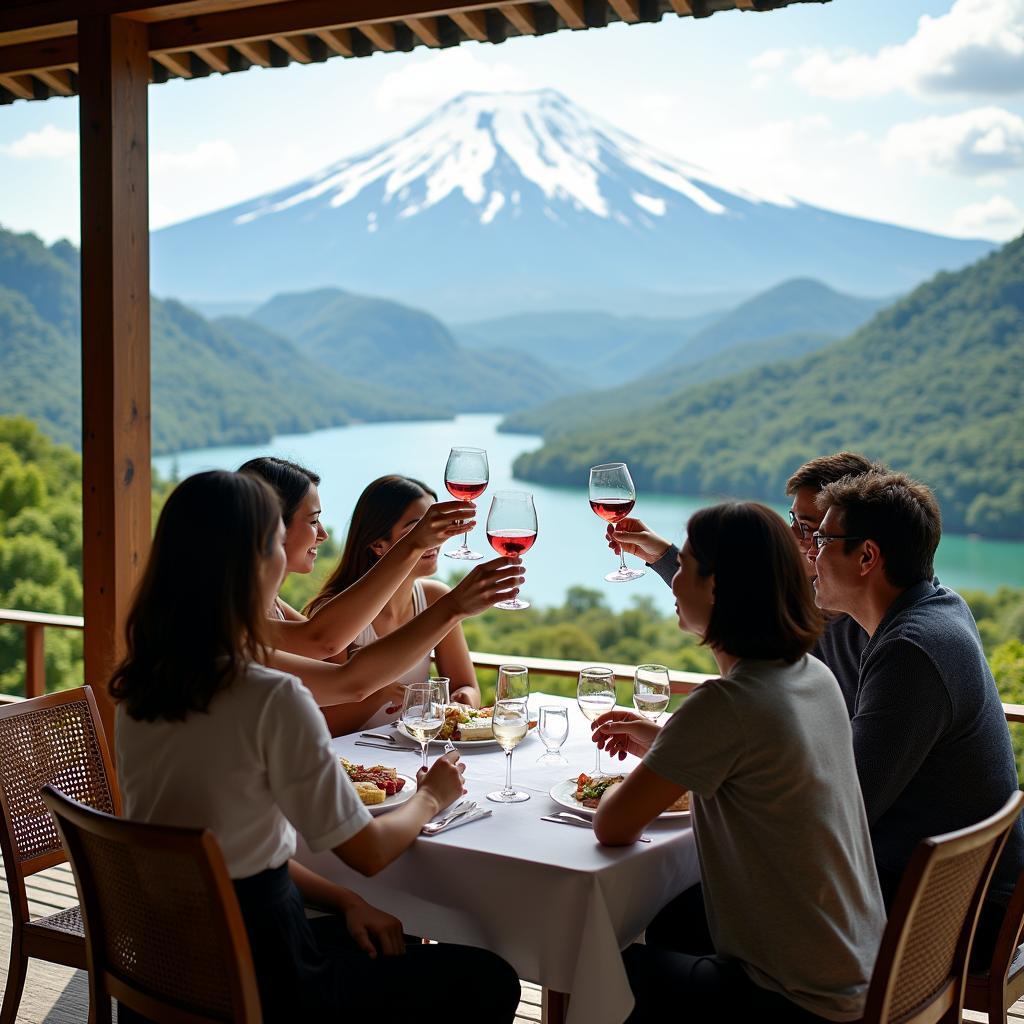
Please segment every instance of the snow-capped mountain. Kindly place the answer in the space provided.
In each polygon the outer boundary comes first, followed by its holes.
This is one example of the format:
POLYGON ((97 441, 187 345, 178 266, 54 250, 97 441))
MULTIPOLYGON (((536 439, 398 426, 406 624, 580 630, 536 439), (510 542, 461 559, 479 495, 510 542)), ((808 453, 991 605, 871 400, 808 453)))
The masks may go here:
POLYGON ((684 313, 708 293, 750 293, 795 276, 813 276, 846 291, 886 296, 905 290, 939 269, 957 269, 992 248, 987 242, 956 240, 829 212, 783 195, 758 194, 657 150, 587 112, 553 90, 524 93, 462 94, 396 140, 340 161, 291 187, 155 232, 153 239, 153 290, 188 300, 260 299, 279 291, 331 285, 400 299, 454 320, 529 310, 587 308, 619 312, 684 313))

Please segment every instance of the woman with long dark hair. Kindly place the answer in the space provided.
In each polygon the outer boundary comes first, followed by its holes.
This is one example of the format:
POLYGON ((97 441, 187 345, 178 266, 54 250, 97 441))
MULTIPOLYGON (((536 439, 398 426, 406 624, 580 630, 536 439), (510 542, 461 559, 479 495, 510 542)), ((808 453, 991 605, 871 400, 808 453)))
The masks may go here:
POLYGON ((382 1003, 395 1019, 440 1021, 481 1019, 479 1003, 429 999, 440 977, 468 976, 490 1000, 483 1019, 511 1022, 518 1000, 518 983, 511 968, 492 953, 468 947, 404 944, 400 922, 291 861, 299 830, 313 851, 328 851, 367 876, 381 870, 413 843, 423 824, 462 793, 461 767, 454 753, 436 760, 409 801, 383 817, 370 818, 332 751, 325 723, 312 697, 297 678, 266 666, 266 608, 277 592, 285 571, 284 529, 276 496, 262 481, 245 474, 208 472, 186 479, 168 498, 158 523, 149 560, 127 621, 127 655, 112 676, 110 693, 117 700, 116 747, 125 815, 142 821, 213 830, 235 885, 252 950, 265 1022, 379 1019, 382 1003), (306 921, 302 893, 334 907, 340 915, 306 921), (216 536, 216 546, 197 544, 195 538, 216 536))
MULTIPOLYGON (((364 489, 355 506, 340 563, 305 610, 312 618, 375 571, 419 525, 436 500, 436 494, 423 482, 399 475, 387 475, 372 482, 364 489)), ((451 591, 442 581, 430 579, 437 571, 438 546, 425 550, 378 614, 349 645, 349 655, 389 636, 451 591)), ((434 652, 438 674, 451 680, 451 699, 479 708, 480 692, 462 627, 457 626, 437 642, 434 652)), ((367 712, 363 727, 376 727, 396 718, 398 709, 372 697, 361 705, 367 712)), ((428 677, 430 673, 430 652, 394 681, 401 685, 428 677)))
POLYGON ((691 517, 672 586, 680 628, 699 637, 713 652, 722 675, 692 692, 662 729, 630 712, 612 711, 594 722, 594 742, 617 755, 634 754, 644 760, 601 801, 594 822, 596 837, 606 845, 631 844, 655 817, 689 791, 703 886, 684 893, 647 928, 646 945, 630 947, 623 955, 637 1003, 629 1022, 660 1021, 665 1004, 683 1007, 692 1015, 796 1021, 849 1020, 860 1018, 885 919, 852 749, 852 734, 841 691, 829 668, 808 654, 823 626, 791 529, 773 510, 752 502, 705 508, 691 517))
MULTIPOLYGON (((316 697, 335 736, 358 728, 379 708, 400 709, 406 676, 429 662, 430 652, 465 618, 486 609, 522 583, 520 560, 496 558, 475 567, 456 587, 424 605, 422 612, 393 627, 380 642, 364 646, 350 658, 345 651, 366 630, 429 552, 436 552, 443 540, 465 530, 475 511, 471 502, 430 503, 408 530, 375 559, 371 568, 304 614, 292 609, 275 594, 266 609, 272 666, 299 676, 316 697), (339 654, 344 666, 325 660, 339 654)), ((310 573, 314 567, 317 547, 328 537, 320 522, 319 476, 304 467, 281 459, 266 457, 247 461, 239 470, 268 482, 280 499, 285 530, 286 572, 310 573)))

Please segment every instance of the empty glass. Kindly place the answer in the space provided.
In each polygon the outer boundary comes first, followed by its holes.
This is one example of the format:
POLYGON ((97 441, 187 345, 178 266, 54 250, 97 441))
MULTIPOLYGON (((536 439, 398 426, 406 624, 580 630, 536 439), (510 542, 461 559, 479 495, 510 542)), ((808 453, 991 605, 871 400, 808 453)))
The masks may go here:
POLYGON ((560 752, 568 734, 568 709, 563 706, 543 706, 539 709, 538 734, 547 752, 538 758, 537 764, 565 766, 569 762, 560 752))

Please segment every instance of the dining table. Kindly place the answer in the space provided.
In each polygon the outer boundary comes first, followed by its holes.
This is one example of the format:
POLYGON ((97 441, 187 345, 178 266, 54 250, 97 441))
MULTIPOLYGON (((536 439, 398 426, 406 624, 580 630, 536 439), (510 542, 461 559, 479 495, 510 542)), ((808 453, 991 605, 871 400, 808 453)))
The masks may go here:
MULTIPOLYGON (((519 977, 569 997, 551 1000, 568 1024, 622 1024, 634 1003, 620 953, 639 938, 656 912, 677 894, 699 881, 698 857, 688 815, 657 819, 644 830, 651 840, 626 847, 602 847, 591 830, 541 820, 563 809, 548 794, 554 785, 594 771, 595 750, 588 723, 573 700, 536 692, 530 696, 530 717, 536 720, 541 705, 568 707, 569 732, 561 751, 567 763, 560 765, 537 764, 545 748, 534 728, 513 752, 512 786, 531 795, 528 801, 506 804, 489 801, 486 794, 501 789, 505 778, 505 754, 496 744, 460 745, 468 798, 493 811, 490 816, 430 837, 421 835, 406 852, 374 877, 366 878, 349 868, 330 851, 314 855, 299 838, 298 861, 329 879, 354 890, 375 905, 400 918, 407 933, 490 949, 512 964, 519 977)), ((394 743, 354 734, 332 740, 338 755, 364 765, 383 764, 413 778, 420 764, 421 748, 394 727, 383 726, 369 731, 394 737, 394 743), (381 749, 357 744, 381 743, 381 749)), ((602 753, 606 774, 626 774, 639 762, 631 755, 614 763, 602 753)), ((430 745, 431 760, 443 752, 443 743, 430 745)), ((463 979, 471 992, 473 979, 463 979)))

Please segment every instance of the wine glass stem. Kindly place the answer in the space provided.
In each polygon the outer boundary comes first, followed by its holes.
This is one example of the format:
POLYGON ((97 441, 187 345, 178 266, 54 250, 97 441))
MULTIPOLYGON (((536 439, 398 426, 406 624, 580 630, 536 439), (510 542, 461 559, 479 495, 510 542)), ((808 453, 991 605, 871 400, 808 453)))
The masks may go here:
POLYGON ((504 790, 505 795, 512 793, 511 774, 512 750, 510 749, 506 751, 506 778, 504 790))
POLYGON ((468 531, 463 535, 462 542, 462 549, 467 551, 469 550, 468 539, 469 533, 468 531))
POLYGON ((626 569, 624 550, 620 549, 620 564, 619 569, 624 572, 626 569))
POLYGON ((428 743, 421 741, 421 749, 422 757, 421 768, 425 770, 427 767, 427 751, 428 743))
POLYGON ((596 756, 595 767, 595 775, 601 775, 601 750, 600 746, 595 745, 596 756))

